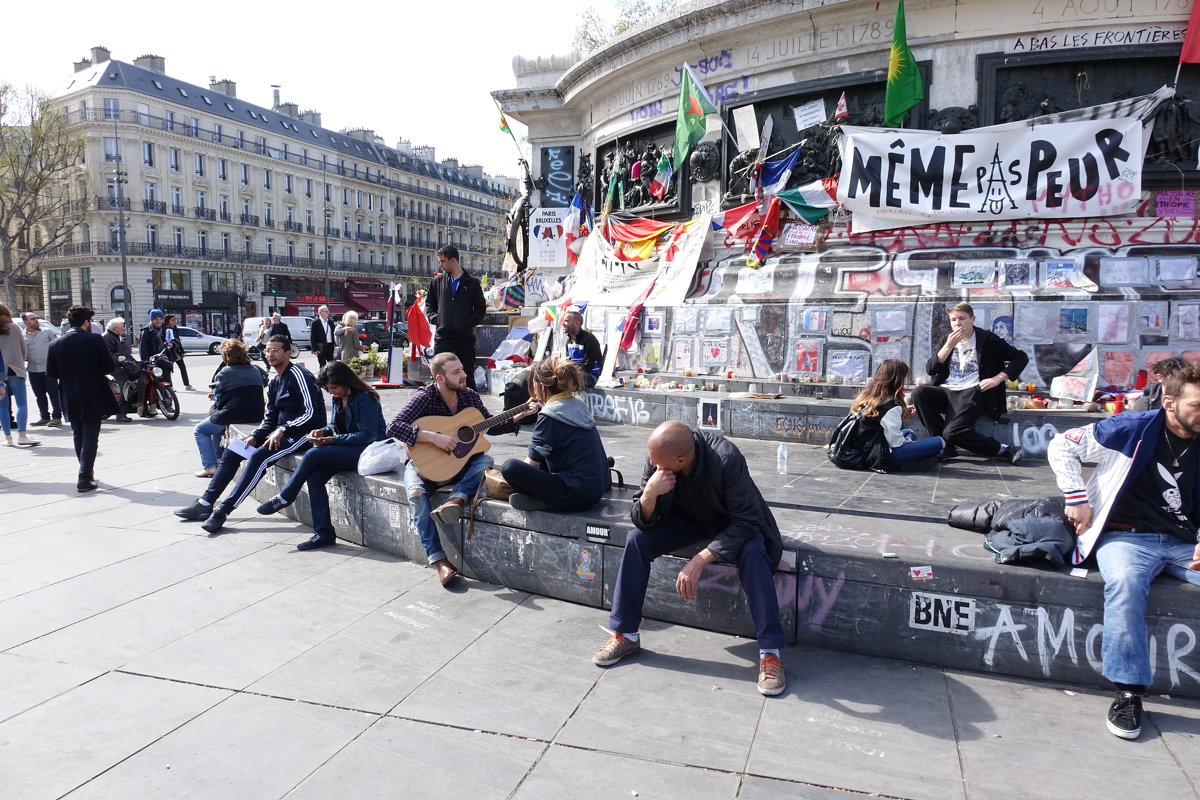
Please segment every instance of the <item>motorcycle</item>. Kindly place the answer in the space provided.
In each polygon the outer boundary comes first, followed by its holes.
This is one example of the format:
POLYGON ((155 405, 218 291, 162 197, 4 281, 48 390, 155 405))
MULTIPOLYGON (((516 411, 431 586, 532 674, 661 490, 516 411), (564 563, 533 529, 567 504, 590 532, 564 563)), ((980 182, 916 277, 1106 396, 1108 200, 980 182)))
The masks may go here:
POLYGON ((180 416, 180 406, 172 385, 171 376, 173 369, 171 360, 165 349, 145 362, 136 362, 123 359, 118 368, 124 370, 128 379, 120 388, 115 380, 110 382, 115 395, 121 400, 120 392, 123 387, 123 399, 127 408, 133 409, 137 408, 143 385, 145 386, 143 401, 147 409, 156 408, 160 410, 165 418, 173 421, 180 416))

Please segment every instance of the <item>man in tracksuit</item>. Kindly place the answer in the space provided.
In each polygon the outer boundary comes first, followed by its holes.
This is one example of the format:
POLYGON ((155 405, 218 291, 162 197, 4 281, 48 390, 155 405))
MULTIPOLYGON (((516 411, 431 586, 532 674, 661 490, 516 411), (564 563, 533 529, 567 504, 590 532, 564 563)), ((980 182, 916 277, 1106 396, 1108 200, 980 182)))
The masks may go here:
POLYGON ((1076 528, 1077 544, 1071 558, 1077 565, 1093 554, 1104 581, 1104 613, 1101 655, 1104 676, 1114 684, 1118 693, 1108 712, 1107 727, 1113 735, 1134 740, 1140 735, 1142 716, 1141 696, 1154 676, 1146 619, 1146 600, 1152 580, 1162 572, 1200 586, 1200 546, 1198 542, 1200 467, 1200 365, 1193 365, 1165 379, 1161 408, 1154 411, 1123 413, 1065 433, 1052 439, 1047 453, 1059 486, 1065 496, 1065 516, 1076 528), (1081 467, 1084 462, 1097 464, 1090 478, 1085 482, 1081 467))
POLYGON ((476 345, 474 328, 482 321, 486 313, 486 305, 480 281, 465 271, 459 263, 459 252, 454 246, 448 245, 437 250, 437 256, 442 272, 433 278, 425 303, 425 311, 430 323, 436 326, 434 341, 435 354, 446 352, 455 354, 466 371, 468 388, 475 389, 476 345))
POLYGON ((249 495, 266 470, 284 456, 308 449, 307 433, 326 426, 326 412, 314 378, 304 367, 290 360, 291 341, 285 335, 273 335, 264 349, 268 364, 275 370, 267 389, 268 396, 264 420, 257 429, 243 440, 244 445, 255 449, 248 459, 227 448, 204 494, 191 506, 175 511, 176 515, 188 520, 207 520, 202 528, 210 533, 219 532, 228 517, 249 495), (229 496, 218 506, 213 505, 224 489, 233 479, 243 459, 247 462, 240 478, 229 496))

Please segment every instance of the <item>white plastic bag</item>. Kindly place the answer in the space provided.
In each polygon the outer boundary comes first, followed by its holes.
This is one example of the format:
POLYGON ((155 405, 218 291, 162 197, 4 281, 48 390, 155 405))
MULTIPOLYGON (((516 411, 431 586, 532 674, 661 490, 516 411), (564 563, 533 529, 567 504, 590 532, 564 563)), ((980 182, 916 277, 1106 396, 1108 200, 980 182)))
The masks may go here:
POLYGON ((371 444, 361 453, 358 463, 358 473, 365 476, 385 473, 398 470, 407 460, 407 448, 403 443, 393 438, 388 438, 371 444))

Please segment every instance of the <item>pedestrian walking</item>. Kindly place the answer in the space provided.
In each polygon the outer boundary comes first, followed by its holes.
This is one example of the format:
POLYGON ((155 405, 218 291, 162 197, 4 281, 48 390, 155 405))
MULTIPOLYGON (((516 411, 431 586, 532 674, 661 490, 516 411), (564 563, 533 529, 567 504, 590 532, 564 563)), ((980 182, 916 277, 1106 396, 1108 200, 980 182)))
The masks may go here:
POLYGON ((10 309, 0 302, 0 350, 6 366, 4 380, 8 392, 16 408, 15 425, 18 437, 15 443, 12 435, 14 422, 7 411, 0 413, 0 422, 5 438, 5 446, 37 446, 41 443, 28 437, 26 428, 28 415, 26 391, 27 363, 26 342, 20 326, 14 323, 10 309))
POLYGON ((57 427, 62 425, 62 414, 59 402, 56 382, 48 379, 45 371, 49 345, 62 334, 50 327, 41 328, 37 315, 32 312, 25 312, 22 316, 24 326, 22 332, 26 343, 28 382, 33 391, 39 412, 39 420, 30 425, 57 427))
POLYGON ((177 364, 181 376, 184 382, 186 390, 194 390, 189 378, 185 361, 185 355, 184 346, 178 334, 177 319, 175 315, 169 314, 165 316, 163 328, 164 339, 169 349, 169 357, 173 364, 177 364))
POLYGON ((336 329, 335 336, 337 345, 336 352, 336 359, 347 363, 352 359, 363 351, 357 330, 358 314, 353 311, 347 311, 343 316, 341 323, 336 329))
POLYGON ((69 331, 50 345, 47 363, 47 375, 58 381, 61 404, 72 430, 78 465, 77 492, 94 491, 98 485, 93 474, 102 419, 117 412, 116 401, 107 378, 117 366, 101 336, 91 332, 92 310, 85 306, 74 306, 68 311, 69 331))

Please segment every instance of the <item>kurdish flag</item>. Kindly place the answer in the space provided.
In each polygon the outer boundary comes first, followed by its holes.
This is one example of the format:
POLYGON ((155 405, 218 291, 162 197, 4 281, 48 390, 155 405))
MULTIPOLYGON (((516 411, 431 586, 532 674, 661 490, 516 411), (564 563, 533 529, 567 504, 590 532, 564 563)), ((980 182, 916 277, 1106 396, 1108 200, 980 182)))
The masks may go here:
POLYGON ((673 162, 681 168, 694 145, 705 135, 707 128, 707 114, 718 113, 716 105, 706 90, 696 78, 690 67, 685 62, 682 69, 673 156, 673 162))
POLYGON ((899 127, 903 122, 909 110, 924 99, 923 86, 916 61, 907 44, 906 26, 903 0, 899 0, 894 27, 892 45, 888 69, 884 110, 884 126, 889 127, 899 127))

